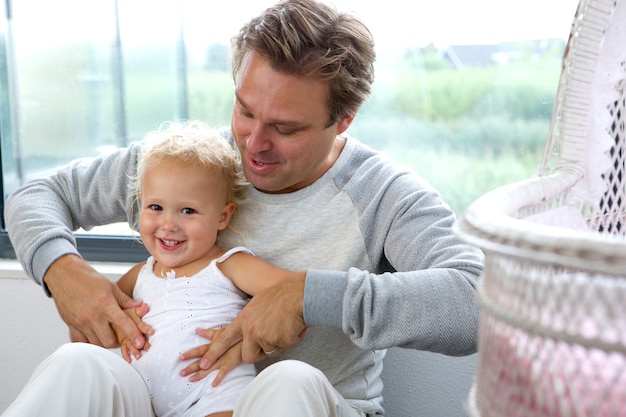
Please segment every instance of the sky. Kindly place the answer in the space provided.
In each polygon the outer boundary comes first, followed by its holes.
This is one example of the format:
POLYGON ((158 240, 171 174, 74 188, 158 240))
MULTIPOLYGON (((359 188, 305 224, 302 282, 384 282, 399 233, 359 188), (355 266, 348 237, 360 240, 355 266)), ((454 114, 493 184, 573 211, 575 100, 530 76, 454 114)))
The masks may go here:
MULTIPOLYGON (((395 52, 404 50, 408 47, 420 47, 432 43, 441 47, 459 44, 484 44, 528 39, 567 38, 578 0, 406 0, 323 0, 335 4, 339 10, 353 12, 362 18, 372 32, 379 51, 395 52)), ((122 35, 127 44, 157 44, 161 38, 170 39, 177 30, 180 17, 179 7, 181 3, 186 11, 183 18, 186 29, 185 35, 188 46, 200 48, 215 42, 227 43, 242 25, 277 0, 243 0, 216 2, 209 0, 118 0, 121 16, 125 16, 122 35)), ((113 18, 113 2, 109 0, 88 1, 80 0, 62 0, 44 3, 40 0, 13 0, 13 9, 16 30, 38 36, 29 36, 33 46, 42 47, 47 41, 54 42, 61 38, 86 38, 108 42, 110 38, 113 18), (27 25, 22 24, 25 16, 28 21, 27 25)))
MULTIPOLYGON (((537 37, 561 37, 566 38, 578 3, 577 0, 424 0, 411 1, 403 0, 325 0, 343 11, 351 11, 360 16, 375 34, 381 42, 388 43, 393 39, 406 39, 413 38, 416 42, 427 43, 431 40, 444 44, 474 43, 485 42, 499 35, 503 40, 518 40, 528 36, 537 37)), ((267 6, 273 4, 275 0, 239 0, 222 6, 221 13, 207 12, 218 18, 220 14, 227 18, 223 20, 225 32, 231 21, 239 26, 267 6)), ((206 20, 207 16, 199 13, 194 16, 211 26, 211 19, 206 20)), ((199 1, 214 9, 212 2, 199 1)))
MULTIPOLYGON (((373 33, 378 49, 403 51, 407 47, 420 47, 433 43, 438 46, 465 44, 486 44, 508 41, 554 38, 567 39, 573 18, 578 4, 577 0, 416 0, 376 0, 326 0, 342 11, 351 11, 362 18, 373 33)), ((226 40, 244 23, 269 5, 273 4, 275 0, 239 0, 234 2, 227 2, 218 14, 214 11, 197 12, 187 18, 187 22, 200 30, 207 30, 207 26, 214 26, 215 31, 226 40), (213 15, 219 22, 206 18, 213 15)))
POLYGON ((336 3, 344 3, 360 13, 366 22, 371 21, 371 27, 379 41, 388 44, 394 39, 411 38, 416 44, 427 44, 431 42, 439 45, 491 43, 495 41, 504 41, 560 37, 567 38, 578 0, 452 0, 430 1, 420 0, 411 2, 392 0, 384 1, 390 6, 384 8, 373 2, 353 0, 336 0, 336 3), (399 7, 400 4, 411 4, 411 7, 399 7))

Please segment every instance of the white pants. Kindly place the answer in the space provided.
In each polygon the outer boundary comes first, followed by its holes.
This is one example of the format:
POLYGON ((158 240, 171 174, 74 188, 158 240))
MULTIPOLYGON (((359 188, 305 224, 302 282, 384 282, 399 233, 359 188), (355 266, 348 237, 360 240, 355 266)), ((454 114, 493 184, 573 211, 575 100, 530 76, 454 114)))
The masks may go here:
POLYGON ((29 381, 13 403, 3 412, 2 417, 34 417, 39 416, 62 417, 114 417, 146 417, 153 416, 149 393, 143 380, 133 367, 112 351, 93 345, 82 343, 71 343, 63 345, 41 363, 35 370, 29 381))
MULTIPOLYGON (((143 381, 134 368, 112 351, 93 345, 81 343, 70 343, 62 346, 38 366, 29 381, 13 403, 7 409, 1 417, 68 417, 154 417, 149 394, 143 381)), ((235 417, 267 416, 278 417, 282 416, 349 417, 364 417, 364 413, 352 407, 332 386, 322 372, 302 362, 296 361, 281 361, 269 367, 259 374, 240 396, 235 413, 235 417)))
POLYGON ((334 417, 366 417, 362 411, 353 407, 336 391, 322 372, 315 368, 303 362, 292 360, 284 360, 276 363, 263 370, 245 389, 237 402, 234 417, 270 416, 301 417, 317 417, 321 416, 334 417))

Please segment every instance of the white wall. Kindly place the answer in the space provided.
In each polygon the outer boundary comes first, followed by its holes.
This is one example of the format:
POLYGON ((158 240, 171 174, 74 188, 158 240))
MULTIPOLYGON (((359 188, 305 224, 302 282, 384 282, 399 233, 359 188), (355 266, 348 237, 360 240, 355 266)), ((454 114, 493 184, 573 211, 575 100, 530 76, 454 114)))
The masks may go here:
POLYGON ((69 340, 65 325, 61 320, 58 315, 53 301, 45 296, 41 288, 28 279, 1 277, 0 282, 0 348, 0 411, 4 411, 8 405, 21 389, 36 366, 40 362, 53 351, 55 347, 69 340))
MULTIPOLYGON (((15 262, 0 261, 0 373, 0 413, 4 411, 23 386, 36 366, 58 346, 68 340, 66 327, 59 317, 52 299, 47 298, 40 287, 25 277, 15 262)), ((464 417, 463 405, 470 388, 475 370, 476 355, 462 358, 453 358, 431 353, 400 349, 391 349, 384 365, 386 417, 464 417)), ((100 265, 99 268, 113 278, 126 269, 127 265, 100 265)))
POLYGON ((473 355, 465 357, 452 357, 426 352, 402 349, 390 349, 386 358, 383 377, 385 383, 384 396, 384 405, 386 412, 386 417, 467 417, 464 406, 473 381, 476 369, 477 355, 473 355))

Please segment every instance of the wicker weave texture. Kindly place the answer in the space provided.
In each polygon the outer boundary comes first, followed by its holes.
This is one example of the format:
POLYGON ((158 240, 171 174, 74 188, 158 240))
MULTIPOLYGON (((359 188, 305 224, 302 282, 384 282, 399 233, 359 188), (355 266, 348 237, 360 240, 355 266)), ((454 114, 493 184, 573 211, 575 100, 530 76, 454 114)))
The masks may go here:
POLYGON ((536 177, 496 189, 480 198, 470 206, 457 225, 459 236, 485 250, 486 264, 479 290, 481 317, 479 341, 479 363, 475 386, 470 394, 467 409, 471 416, 494 417, 606 417, 626 416, 626 238, 625 120, 626 0, 582 0, 573 21, 544 158, 536 177))

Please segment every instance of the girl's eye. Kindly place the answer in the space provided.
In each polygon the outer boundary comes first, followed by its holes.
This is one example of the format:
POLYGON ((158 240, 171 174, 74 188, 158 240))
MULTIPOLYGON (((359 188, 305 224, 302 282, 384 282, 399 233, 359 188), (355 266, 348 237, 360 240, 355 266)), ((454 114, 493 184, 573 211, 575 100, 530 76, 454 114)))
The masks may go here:
POLYGON ((162 207, 159 205, 155 204, 152 204, 148 205, 149 210, 160 211, 162 210, 162 207))
POLYGON ((191 208, 185 208, 180 211, 184 214, 191 214, 195 213, 195 210, 191 208))

